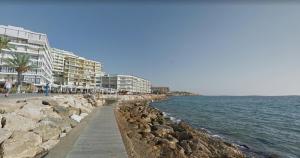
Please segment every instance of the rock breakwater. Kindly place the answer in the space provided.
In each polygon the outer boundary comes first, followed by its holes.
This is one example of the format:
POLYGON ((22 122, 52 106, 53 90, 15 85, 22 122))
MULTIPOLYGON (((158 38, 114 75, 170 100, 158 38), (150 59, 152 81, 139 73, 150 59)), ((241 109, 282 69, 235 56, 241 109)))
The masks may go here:
POLYGON ((120 106, 116 110, 116 117, 130 158, 134 158, 138 157, 149 158, 199 158, 197 157, 206 158, 226 157, 237 158, 243 158, 246 156, 234 145, 209 135, 206 131, 196 130, 186 123, 182 122, 177 123, 165 118, 162 112, 152 107, 147 102, 143 102, 126 102, 120 103, 120 106))
POLYGON ((96 107, 104 104, 105 100, 97 100, 94 96, 88 95, 58 95, 60 96, 28 98, 24 100, 10 99, 0 103, 0 118, 1 122, 0 135, 0 158, 15 158, 42 157, 61 140, 59 138, 66 136, 71 129, 73 128, 96 107))

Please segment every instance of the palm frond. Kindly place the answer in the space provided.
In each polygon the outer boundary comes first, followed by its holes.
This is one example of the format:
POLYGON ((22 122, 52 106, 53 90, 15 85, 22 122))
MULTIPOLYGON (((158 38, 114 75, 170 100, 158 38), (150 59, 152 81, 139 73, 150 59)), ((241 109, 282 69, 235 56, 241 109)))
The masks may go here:
POLYGON ((7 49, 11 51, 11 50, 15 49, 13 50, 16 50, 16 47, 15 46, 10 44, 9 42, 11 41, 6 38, 2 37, 0 37, 0 51, 3 49, 7 49))
POLYGON ((27 54, 16 54, 12 55, 12 58, 10 58, 4 59, 5 62, 7 66, 15 68, 17 72, 22 72, 20 73, 26 72, 30 70, 38 68, 36 65, 31 63, 30 60, 30 56, 27 54))

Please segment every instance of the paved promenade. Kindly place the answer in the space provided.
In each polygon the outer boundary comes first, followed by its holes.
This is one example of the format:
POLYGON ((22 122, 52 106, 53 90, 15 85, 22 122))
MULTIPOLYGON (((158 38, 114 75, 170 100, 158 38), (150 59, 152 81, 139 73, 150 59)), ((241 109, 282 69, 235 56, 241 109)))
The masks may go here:
POLYGON ((113 110, 113 106, 104 106, 99 110, 98 110, 78 138, 72 148, 67 155, 67 158, 126 158, 127 154, 116 122, 113 110))
POLYGON ((24 93, 16 94, 10 94, 9 97, 5 97, 5 95, 0 93, 0 97, 1 101, 3 99, 22 99, 34 97, 41 97, 46 95, 42 93, 26 93, 22 94, 24 93))

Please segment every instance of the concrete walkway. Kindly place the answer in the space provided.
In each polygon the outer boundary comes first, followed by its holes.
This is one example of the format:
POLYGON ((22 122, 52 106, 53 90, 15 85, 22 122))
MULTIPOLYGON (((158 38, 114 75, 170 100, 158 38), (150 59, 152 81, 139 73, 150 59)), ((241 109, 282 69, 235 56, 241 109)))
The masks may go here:
POLYGON ((114 115, 113 106, 104 106, 99 110, 98 110, 78 138, 72 148, 67 155, 67 158, 127 158, 127 154, 117 124, 116 120, 114 115))
POLYGON ((1 94, 0 92, 0 97, 1 101, 3 99, 24 99, 34 97, 42 97, 46 95, 42 93, 24 93, 14 94, 16 93, 12 94, 9 94, 9 97, 5 97, 5 94, 1 94))

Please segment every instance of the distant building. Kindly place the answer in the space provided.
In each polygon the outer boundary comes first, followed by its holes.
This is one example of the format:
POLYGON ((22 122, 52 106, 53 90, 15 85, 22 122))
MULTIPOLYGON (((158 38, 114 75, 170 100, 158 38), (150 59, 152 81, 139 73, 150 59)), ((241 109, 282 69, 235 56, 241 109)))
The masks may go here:
POLYGON ((134 94, 137 93, 151 93, 151 85, 150 81, 144 79, 139 77, 128 75, 105 75, 101 77, 102 79, 102 87, 105 88, 111 89, 115 89, 119 92, 125 92, 134 94))
POLYGON ((152 93, 157 94, 165 94, 169 93, 170 90, 169 87, 151 87, 151 89, 152 93))
POLYGON ((66 85, 72 87, 92 88, 99 87, 100 89, 101 83, 101 78, 100 78, 102 70, 102 66, 100 62, 95 61, 86 59, 82 57, 78 56, 71 52, 54 48, 53 47, 52 52, 54 56, 54 67, 53 71, 54 77, 54 84, 61 85, 66 85))
POLYGON ((23 82, 31 83, 37 86, 42 86, 49 82, 51 87, 66 87, 86 89, 90 89, 101 88, 101 84, 102 66, 100 62, 91 60, 78 56, 71 52, 55 48, 51 48, 46 34, 33 32, 20 27, 8 26, 0 25, 0 36, 9 39, 9 45, 13 46, 13 49, 5 49, 1 50, 0 59, 0 82, 4 82, 6 79, 10 79, 15 82, 17 79, 17 73, 15 69, 7 65, 3 59, 11 58, 13 54, 28 54, 30 57, 30 62, 38 67, 23 74, 23 82))
POLYGON ((17 78, 17 73, 15 69, 11 67, 7 66, 3 59, 7 58, 11 58, 13 54, 27 54, 30 56, 30 60, 32 64, 37 65, 38 68, 29 71, 23 74, 23 82, 31 83, 37 86, 42 86, 48 83, 52 83, 52 71, 53 57, 51 53, 51 49, 48 40, 47 35, 42 33, 33 32, 20 27, 8 26, 0 25, 0 36, 6 38, 11 41, 8 43, 15 48, 10 50, 4 48, 1 52, 0 69, 0 82, 6 79, 10 79, 16 82, 17 78))

